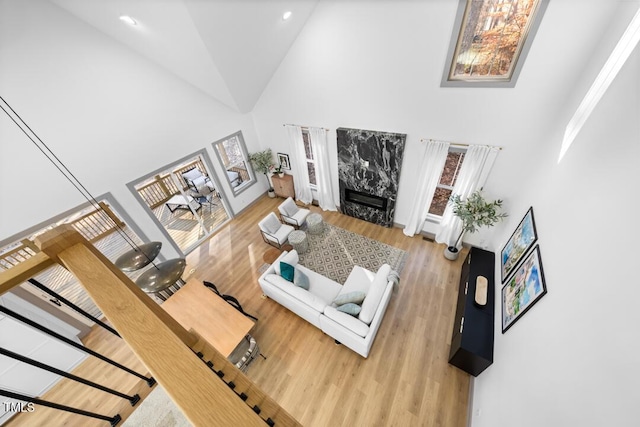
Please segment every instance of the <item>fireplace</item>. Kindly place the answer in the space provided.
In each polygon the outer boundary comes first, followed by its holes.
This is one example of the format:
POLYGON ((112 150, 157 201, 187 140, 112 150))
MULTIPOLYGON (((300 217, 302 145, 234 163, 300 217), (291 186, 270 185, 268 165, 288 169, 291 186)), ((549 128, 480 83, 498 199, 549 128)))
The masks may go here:
POLYGON ((365 206, 384 211, 386 211, 387 207, 387 203, 388 199, 381 197, 345 188, 345 201, 354 203, 365 206))
POLYGON ((387 227, 392 227, 393 223, 400 171, 404 146, 406 135, 393 133, 357 129, 337 128, 338 172, 340 195, 340 211, 347 215, 387 227))

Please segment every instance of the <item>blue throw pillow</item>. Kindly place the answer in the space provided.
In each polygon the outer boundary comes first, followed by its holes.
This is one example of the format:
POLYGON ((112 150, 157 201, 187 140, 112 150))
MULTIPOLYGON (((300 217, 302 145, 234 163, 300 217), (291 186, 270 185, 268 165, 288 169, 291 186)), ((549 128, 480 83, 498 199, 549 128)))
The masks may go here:
POLYGON ((294 279, 293 281, 294 285, 295 285, 304 289, 307 290, 309 289, 310 285, 308 276, 298 269, 295 269, 294 279))
POLYGON ((365 292, 359 291, 355 291, 341 294, 336 297, 333 302, 338 306, 350 303, 354 303, 360 305, 364 300, 366 296, 365 292))
POLYGON ((344 304, 337 307, 337 310, 351 315, 353 316, 357 316, 360 312, 362 307, 354 303, 346 303, 348 304, 344 304))
POLYGON ((280 264, 281 276, 288 281, 293 282, 294 279, 295 267, 285 262, 280 262, 280 264))

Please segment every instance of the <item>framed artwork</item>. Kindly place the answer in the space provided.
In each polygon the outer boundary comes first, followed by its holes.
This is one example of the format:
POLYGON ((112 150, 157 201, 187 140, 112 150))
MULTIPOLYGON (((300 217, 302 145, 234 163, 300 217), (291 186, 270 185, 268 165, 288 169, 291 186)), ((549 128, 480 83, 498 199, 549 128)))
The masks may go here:
POLYGON ((284 170, 291 170, 290 162, 288 154, 281 153, 277 153, 277 156, 279 164, 281 165, 284 170))
POLYGON ((531 206, 518 226, 501 251, 501 282, 504 283, 506 279, 517 265, 521 259, 533 245, 537 240, 537 233, 534 220, 533 209, 531 206))
POLYGON ((536 246, 518 267, 514 273, 509 279, 502 289, 502 333, 504 333, 525 313, 538 301, 547 293, 540 254, 539 246, 536 246))
POLYGON ((547 4, 549 0, 459 0, 459 8, 452 37, 452 45, 449 51, 449 65, 443 77, 443 86, 492 86, 501 85, 513 87, 547 4))

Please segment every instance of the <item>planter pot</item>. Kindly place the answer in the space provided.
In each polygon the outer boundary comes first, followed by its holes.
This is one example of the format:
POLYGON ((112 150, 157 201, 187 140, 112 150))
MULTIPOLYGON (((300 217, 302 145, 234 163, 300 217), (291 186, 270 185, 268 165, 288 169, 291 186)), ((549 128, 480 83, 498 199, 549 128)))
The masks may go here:
POLYGON ((271 198, 275 198, 275 191, 271 189, 272 190, 268 190, 268 196, 271 198))
POLYGON ((459 254, 459 250, 456 247, 450 246, 444 250, 444 255, 446 259, 453 261, 457 259, 459 254))
POLYGON ((281 178, 283 178, 285 174, 282 172, 283 173, 278 173, 278 176, 281 178))

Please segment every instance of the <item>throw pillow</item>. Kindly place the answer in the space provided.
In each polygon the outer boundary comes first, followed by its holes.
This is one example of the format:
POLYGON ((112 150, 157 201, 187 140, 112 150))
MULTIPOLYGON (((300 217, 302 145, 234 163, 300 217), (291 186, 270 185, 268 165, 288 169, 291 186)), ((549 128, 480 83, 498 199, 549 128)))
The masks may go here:
POLYGON ((280 266, 281 274, 282 277, 290 282, 293 282, 294 280, 295 267, 292 265, 285 262, 280 262, 280 266))
POLYGON ((269 215, 263 223, 264 227, 266 228, 269 233, 274 234, 280 229, 281 225, 280 221, 279 221, 275 215, 269 215))
POLYGON ((353 303, 346 303, 348 304, 344 304, 337 307, 337 310, 351 315, 356 316, 360 313, 361 309, 362 308, 358 305, 353 303))
POLYGON ((364 301, 366 294, 361 291, 354 291, 343 294, 339 295, 334 299, 333 303, 339 306, 350 303, 354 303, 360 305, 364 301))
POLYGON ((309 279, 307 275, 298 269, 296 268, 295 270, 293 283, 297 286, 306 290, 308 290, 310 286, 309 279))
POLYGON ((287 216, 291 217, 295 215, 298 211, 299 209, 295 203, 291 198, 289 198, 283 202, 282 207, 285 212, 287 216))
MULTIPOLYGON (((299 260, 299 257, 296 250, 292 250, 285 255, 280 257, 279 259, 281 262, 285 262, 289 264, 294 266, 298 264, 299 260)), ((280 262, 275 262, 274 269, 276 274, 281 275, 280 264, 280 262)))

